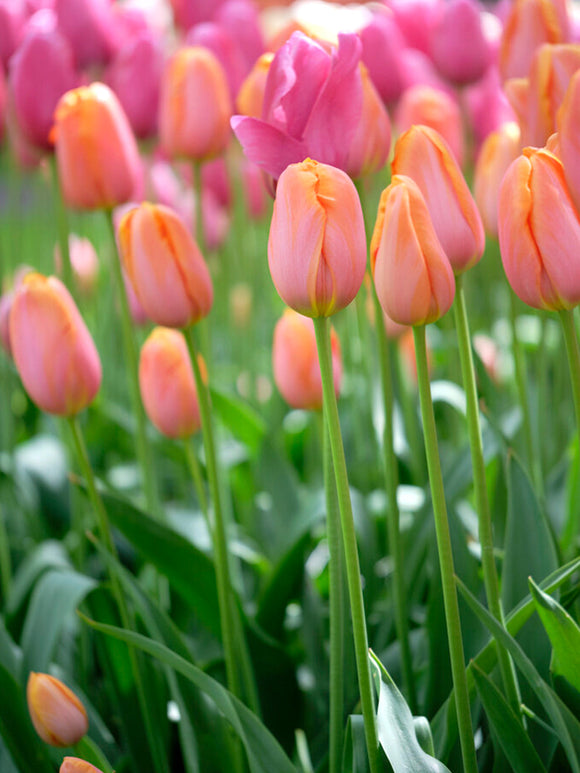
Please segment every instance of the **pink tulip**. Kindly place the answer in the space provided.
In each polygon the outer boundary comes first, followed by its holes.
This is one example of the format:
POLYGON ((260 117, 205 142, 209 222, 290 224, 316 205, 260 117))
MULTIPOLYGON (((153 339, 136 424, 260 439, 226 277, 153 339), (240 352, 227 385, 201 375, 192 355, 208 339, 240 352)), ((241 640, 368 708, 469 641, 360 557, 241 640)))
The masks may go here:
POLYGON ((391 184, 383 191, 370 248, 371 267, 379 300, 383 309, 394 321, 404 325, 421 325, 436 321, 448 311, 454 299, 455 283, 452 269, 435 231, 427 206, 419 188, 411 178, 401 175, 394 175, 391 184))
POLYGON ((476 264, 482 256, 485 244, 485 235, 479 212, 459 167, 449 147, 436 131, 424 126, 413 126, 400 136, 396 144, 392 168, 393 174, 409 176, 416 182, 427 204, 439 240, 455 273, 460 273, 476 264))
POLYGON ((262 120, 238 115, 232 119, 232 126, 248 158, 277 179, 289 164, 300 162, 307 156, 343 169, 359 123, 362 107, 362 86, 359 68, 361 45, 359 38, 355 34, 339 35, 338 49, 329 54, 320 44, 297 32, 276 54, 269 69, 264 100, 262 120))
MULTIPOLYGON (((71 233, 69 236, 69 249, 71 264, 75 282, 78 288, 83 295, 89 295, 95 290, 98 277, 99 263, 97 254, 93 245, 89 239, 71 233)), ((55 267, 58 274, 60 274, 62 269, 62 259, 59 246, 55 244, 54 253, 55 267)))
POLYGON ((464 103, 476 144, 477 151, 487 136, 501 127, 505 123, 515 121, 516 116, 508 101, 500 82, 499 74, 496 67, 490 67, 487 73, 478 83, 468 87, 464 93, 465 99, 464 103))
MULTIPOLYGON (((182 438, 189 437, 200 429, 201 423, 198 401, 193 372, 185 339, 181 332, 168 328, 156 327, 147 338, 141 350, 139 366, 139 384, 145 410, 150 420, 161 433, 171 438, 182 438)), ((203 361, 201 365, 205 368, 203 361)))
POLYGON ((27 701, 31 720, 38 734, 43 741, 53 746, 62 747, 73 746, 88 732, 88 720, 86 711, 82 703, 73 692, 62 682, 54 677, 47 674, 31 672, 27 684, 27 701))
POLYGON ((564 99, 557 116, 559 156, 563 164, 564 174, 571 197, 575 204, 577 210, 580 214, 580 139, 578 135, 578 117, 580 113, 580 72, 576 72, 570 82, 564 99))
MULTIPOLYGON (((275 326, 272 351, 274 381, 284 400, 294 409, 304 409, 321 410, 323 401, 321 376, 313 320, 287 308, 275 326)), ((340 344, 335 330, 331 327, 331 346, 334 387, 338 398, 342 377, 342 364, 340 344)))
POLYGON ((428 86, 439 90, 445 93, 452 99, 456 99, 456 93, 453 87, 439 74, 431 60, 427 55, 422 52, 415 49, 407 48, 401 52, 400 56, 403 82, 403 92, 417 85, 428 86))
POLYGON ((185 31, 189 30, 193 25, 203 22, 211 20, 214 16, 218 8, 223 4, 224 0, 170 0, 170 4, 173 10, 176 25, 185 31))
POLYGON ((31 273, 24 279, 17 289, 10 314, 10 339, 14 360, 25 388, 35 403, 46 412, 63 416, 74 416, 90 404, 98 392, 101 381, 101 368, 100 359, 90 334, 68 291, 57 277, 45 277, 39 274, 31 273))
POLYGON ((391 148, 391 129, 388 114, 370 78, 365 66, 361 64, 361 75, 363 91, 363 104, 359 124, 351 145, 348 157, 345 164, 347 173, 354 178, 362 177, 382 169, 386 163, 391 148))
POLYGON ((301 163, 289 165, 279 178, 269 236, 268 249, 269 268, 276 289, 286 304, 300 313, 314 317, 331 315, 348 305, 355 297, 363 281, 366 264, 366 240, 361 205, 355 188, 349 177, 339 169, 308 159, 301 163))
POLYGON ((102 773, 102 771, 91 764, 79 758, 68 756, 64 758, 58 773, 102 773))
POLYGON ((191 28, 187 35, 185 43, 188 46, 199 46, 211 51, 222 66, 227 79, 232 103, 235 99, 240 86, 248 72, 241 52, 237 46, 234 38, 229 31, 222 28, 216 22, 205 22, 191 28))
POLYGON ((26 20, 26 9, 23 0, 0 0, 0 64, 6 69, 10 59, 20 42, 24 25, 26 20))
POLYGON ((55 7, 60 31, 68 38, 73 50, 77 66, 83 68, 93 65, 107 64, 114 50, 114 42, 115 20, 111 0, 55 0, 55 7))
POLYGON ((267 196, 263 178, 263 174, 259 168, 251 162, 243 158, 241 170, 241 175, 244 192, 244 202, 249 216, 253 219, 260 219, 265 216, 268 210, 268 205, 269 197, 267 196))
POLYGON ((491 63, 491 49, 483 30, 482 12, 476 0, 450 0, 441 7, 434 20, 430 36, 431 56, 438 70, 451 82, 462 85, 475 82, 481 78, 491 63))
POLYGON ((388 0, 388 5, 391 10, 408 46, 427 54, 430 52, 430 31, 436 15, 441 4, 441 0, 388 0))
POLYGON ((368 70, 371 80, 384 103, 391 103, 398 99, 404 89, 404 77, 401 53, 405 47, 405 42, 402 34, 392 14, 382 13, 376 13, 371 22, 361 29, 359 33, 362 44, 362 60, 368 70))
POLYGON ((513 162, 504 176, 500 191, 498 224, 499 240, 503 264, 510 285, 523 302, 535 308, 553 310, 571 309, 580 303, 580 265, 577 246, 580 242, 580 219, 567 188, 562 163, 550 152, 544 149, 525 148, 522 155, 513 162))
POLYGON ((249 0, 228 0, 218 7, 214 17, 216 22, 233 37, 240 51, 245 67, 245 75, 251 69, 256 61, 265 52, 265 45, 258 11, 254 3, 249 0))
POLYGON ((3 68, 0 66, 0 143, 1 145, 4 135, 5 123, 6 119, 7 99, 7 88, 3 68))

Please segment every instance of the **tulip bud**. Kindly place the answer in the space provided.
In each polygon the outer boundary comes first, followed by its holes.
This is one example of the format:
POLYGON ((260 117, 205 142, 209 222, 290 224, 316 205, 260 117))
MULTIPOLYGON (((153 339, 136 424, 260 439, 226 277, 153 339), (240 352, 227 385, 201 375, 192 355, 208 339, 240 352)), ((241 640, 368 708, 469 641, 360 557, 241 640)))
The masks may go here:
POLYGON ((382 193, 370 249, 371 265, 378 297, 383 309, 396 323, 407 325, 423 325, 437 320, 447 312, 454 300, 455 286, 452 268, 436 234, 426 203, 416 183, 407 176, 394 175, 391 183, 382 193))
POLYGON ((476 264, 482 256, 485 244, 485 236, 479 212, 459 167, 445 141, 436 131, 424 126, 413 126, 397 140, 392 167, 393 174, 409 176, 416 182, 427 204, 436 233, 455 273, 460 273, 476 264))
POLYGON ((124 268, 138 299, 148 316, 157 324, 172 327, 185 327, 198 321, 209 313, 213 302, 213 289, 210 274, 199 249, 182 220, 170 208, 145 202, 124 215, 119 226, 119 245, 124 268))
POLYGON ((171 157, 183 157, 202 161, 222 153, 230 140, 230 127, 229 122, 232 112, 228 83, 222 66, 211 52, 199 46, 194 46, 179 50, 169 63, 162 79, 159 122, 161 146, 171 157))
POLYGON ((431 55, 436 67, 449 81, 461 85, 474 82, 481 78, 491 62, 492 54, 490 45, 484 33, 482 11, 474 0, 451 0, 441 5, 441 10, 436 16, 430 35, 431 55))
POLYGON ((350 176, 357 178, 378 171, 385 165, 390 151, 391 141, 391 129, 388 114, 370 78, 365 66, 360 64, 363 99, 361 117, 346 160, 345 169, 350 176))
POLYGON ((405 46, 405 42, 395 19, 390 14, 377 12, 369 23, 358 32, 362 43, 362 60, 366 66, 373 83, 383 102, 387 104, 393 102, 399 98, 403 90, 404 78, 404 70, 401 60, 401 54, 405 46))
POLYGON ((366 241, 362 211, 357 192, 350 178, 337 168, 308 159, 303 162, 289 165, 279 178, 269 236, 268 249, 269 268, 276 289, 286 304, 297 311, 311 317, 328 316, 347 306, 355 297, 363 281, 366 264, 366 241))
POLYGON ((77 744, 88 731, 88 718, 84 706, 73 692, 59 680, 47 674, 31 672, 27 684, 27 699, 30 716, 36 731, 43 741, 53 746, 65 747, 77 744))
POLYGON ((198 47, 213 54, 223 69, 228 85, 231 102, 235 99, 237 92, 247 73, 247 69, 240 50, 236 44, 235 37, 215 22, 205 22, 191 28, 186 37, 185 42, 186 47, 198 47))
POLYGON ((264 51, 265 47, 261 26, 258 8, 251 0, 228 0, 216 10, 215 17, 216 22, 233 37, 240 52, 246 68, 245 72, 247 73, 264 51))
POLYGON ((557 116, 559 155, 563 163, 564 173, 571 197, 575 204, 577 210, 580 214, 580 138, 578 134, 578 117, 580 113, 580 71, 575 74, 571 80, 564 99, 557 116))
MULTIPOLYGON (((179 331, 168 328, 157 327, 151 333, 142 346, 139 367, 139 379, 141 394, 146 413, 151 421, 160 432, 171 438, 185 438, 200 430, 201 423, 198 400, 192 368, 186 343, 183 334, 179 331)), ((205 370, 205 365, 202 360, 199 365, 205 370)))
POLYGON ((266 52, 259 57, 241 85, 238 92, 236 100, 236 108, 240 114, 256 118, 261 118, 263 109, 264 95, 268 74, 274 55, 272 52, 266 52))
POLYGON ((79 758, 73 757, 65 757, 58 772, 61 773, 102 773, 102 771, 91 764, 79 758))
POLYGON ((108 0, 55 0, 55 9, 58 19, 58 27, 68 39, 73 48, 78 68, 84 68, 92 64, 103 64, 108 61, 114 48, 114 20, 112 3, 108 0))
MULTIPOLYGON (((99 266, 98 257, 95 248, 89 239, 71 233, 69 236, 69 248, 70 258, 74 279, 78 288, 83 295, 90 295, 95 288, 97 283, 99 266)), ((55 245, 54 252, 55 270, 60 275, 62 268, 62 258, 59 245, 55 245)))
POLYGON ((578 245, 580 241, 580 219, 567 188, 562 163, 551 153, 544 149, 525 148, 522 155, 513 162, 504 176, 500 191, 498 223, 499 241, 504 269, 512 289, 526 304, 539 309, 557 310, 570 309, 580 303, 580 263, 578 259, 578 245))
POLYGON ((10 314, 10 342, 15 363, 27 392, 42 410, 61 416, 73 416, 88 406, 97 394, 101 381, 101 368, 100 359, 90 334, 71 296, 59 279, 32 273, 25 277, 16 290, 10 314))
MULTIPOLYGON (((275 326, 272 352, 274 380, 278 389, 285 400, 292 408, 321 410, 323 400, 321 375, 313 320, 297 313, 290 309, 286 310, 275 326)), ((331 328, 331 346, 334 386, 338 398, 342 374, 342 360, 339 340, 334 328, 331 328)))
POLYGON ((60 183, 65 200, 70 207, 85 209, 110 208, 130 200, 139 183, 141 172, 141 165, 135 139, 125 115, 116 97, 107 85, 94 83, 88 86, 69 91, 59 101, 55 114, 54 136, 60 183))

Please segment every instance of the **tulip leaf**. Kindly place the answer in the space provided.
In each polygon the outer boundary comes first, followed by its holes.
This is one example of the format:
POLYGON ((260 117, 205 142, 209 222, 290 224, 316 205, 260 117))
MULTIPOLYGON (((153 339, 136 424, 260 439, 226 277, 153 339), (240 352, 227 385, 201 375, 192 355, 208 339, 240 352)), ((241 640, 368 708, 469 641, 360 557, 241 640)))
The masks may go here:
POLYGON ((26 556, 12 582, 10 592, 6 604, 6 611, 10 616, 16 613, 40 575, 51 569, 70 569, 71 565, 63 544, 55 540, 48 540, 42 542, 26 556))
POLYGON ((242 442, 255 453, 258 449, 267 432, 267 425, 263 418, 253 410, 253 408, 235 395, 219 390, 212 386, 211 391, 211 398, 212 406, 224 425, 230 430, 234 437, 242 442))
POLYGON ((341 769, 342 773, 369 773, 369 767, 363 716, 359 714, 353 714, 348 717, 345 733, 342 767, 341 769))

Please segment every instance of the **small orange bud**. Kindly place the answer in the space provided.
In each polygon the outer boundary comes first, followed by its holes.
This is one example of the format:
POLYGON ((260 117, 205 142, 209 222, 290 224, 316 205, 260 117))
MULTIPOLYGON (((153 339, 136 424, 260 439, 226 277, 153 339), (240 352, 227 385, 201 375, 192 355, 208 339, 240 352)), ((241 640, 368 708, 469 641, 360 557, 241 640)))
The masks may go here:
POLYGON ((61 773, 102 773, 102 771, 91 764, 79 758, 73 757, 65 757, 58 772, 61 773))
POLYGON ((88 720, 86 711, 83 705, 74 693, 64 684, 59 680, 47 674, 31 672, 27 684, 27 699, 30 716, 33 724, 41 739, 52 746, 65 747, 75 744, 88 732, 88 720))

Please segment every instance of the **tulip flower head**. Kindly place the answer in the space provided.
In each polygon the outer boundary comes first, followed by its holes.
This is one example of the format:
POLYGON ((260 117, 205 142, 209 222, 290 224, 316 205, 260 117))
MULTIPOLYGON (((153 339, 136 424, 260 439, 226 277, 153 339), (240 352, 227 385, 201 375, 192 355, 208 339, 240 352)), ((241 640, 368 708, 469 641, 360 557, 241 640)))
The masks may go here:
POLYGON ((79 758, 68 756, 64 758, 58 773, 102 773, 102 771, 88 762, 79 758))
MULTIPOLYGON (((322 383, 313 320, 301 315, 290 309, 286 309, 283 315, 275 326, 272 352, 274 380, 278 389, 285 400, 292 408, 320 410, 323 402, 322 383)), ((337 398, 339 393, 342 374, 342 364, 340 344, 335 330, 331 327, 331 347, 333 371, 333 381, 337 398)))
POLYGON ((157 324, 169 327, 185 327, 198 321, 209 313, 213 302, 213 288, 208 268, 197 245, 180 217, 169 208, 144 202, 124 215, 119 226, 119 243, 121 257, 126 274, 145 313, 157 324))
POLYGON ((90 334, 69 292, 59 279, 34 273, 26 276, 17 288, 10 313, 10 341, 13 357, 25 388, 35 403, 46 412, 62 416, 73 416, 88 406, 97 394, 101 381, 101 368, 100 359, 90 334))
POLYGON ((514 122, 508 122, 488 136, 482 146, 476 165, 474 176, 474 196, 479 209, 486 232, 497 238, 498 226, 498 203, 499 189, 504 175, 511 163, 518 157, 520 150, 520 130, 518 124, 514 122))
POLYGON ((580 140, 578 129, 580 110, 580 70, 572 77, 563 102, 558 112, 557 118, 559 155, 563 163, 564 173, 570 194, 576 206, 576 211, 580 213, 580 140))
POLYGON ((513 162, 504 176, 499 195, 498 233, 503 266, 512 289, 526 304, 539 309, 556 310, 571 309, 580 303, 580 262, 578 258, 578 246, 580 242, 580 217, 568 192, 562 162, 547 149, 525 148, 522 155, 513 162))
POLYGON ((450 81, 457 84, 473 83, 482 77, 492 60, 491 47, 484 32, 482 10, 476 0, 450 0, 443 4, 435 18, 430 34, 431 55, 438 70, 450 81))
POLYGON ((65 747, 75 744, 88 732, 88 720, 86 711, 83 705, 74 693, 64 684, 59 680, 47 674, 30 672, 27 686, 27 700, 31 720, 37 732, 41 739, 52 746, 65 747))
POLYGON ((419 188, 411 178, 401 175, 394 175, 391 184, 382 192, 370 250, 371 265, 378 297, 383 309, 392 320, 403 325, 421 325, 436 321, 448 311, 454 299, 455 283, 452 268, 435 232, 427 206, 419 188))
POLYGON ((348 174, 355 179, 380 170, 386 163, 391 147, 391 129, 388 114, 376 90, 364 65, 360 64, 363 93, 363 102, 359 124, 351 145, 345 167, 348 174))
POLYGON ((300 313, 311 317, 328 316, 347 306, 355 297, 363 281, 366 264, 366 241, 362 211, 357 192, 349 176, 337 168, 308 159, 301 163, 291 164, 279 178, 269 236, 268 249, 269 268, 277 291, 286 304, 300 313))

